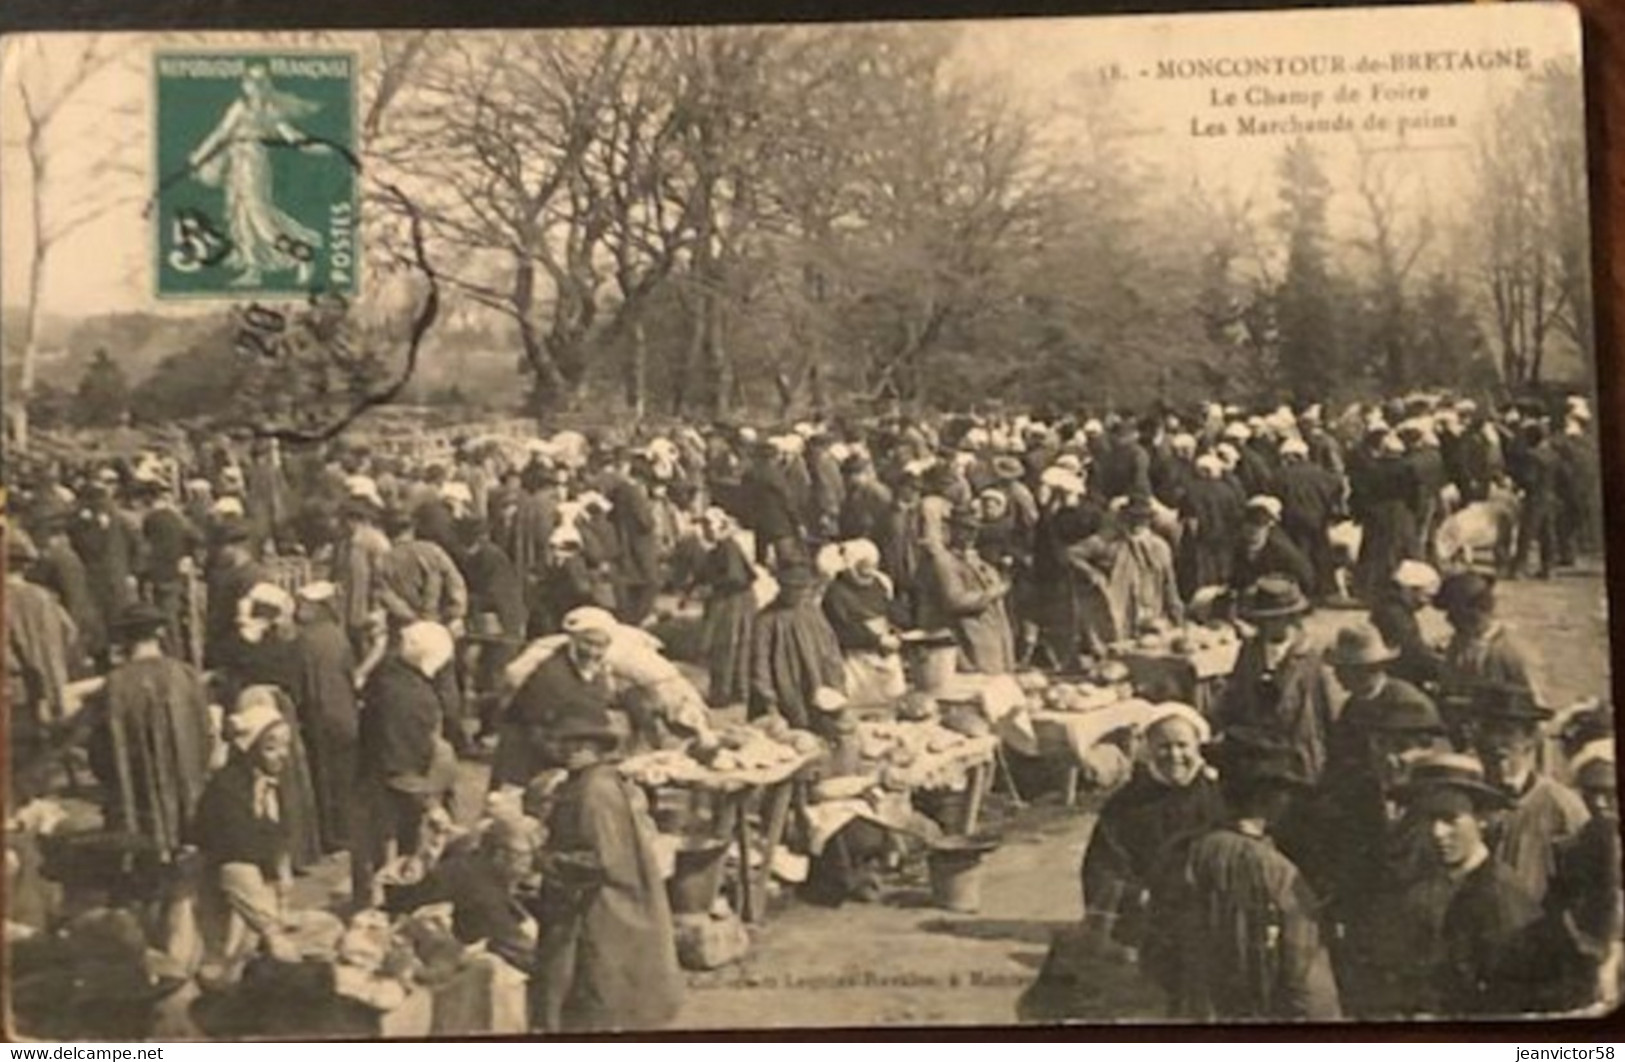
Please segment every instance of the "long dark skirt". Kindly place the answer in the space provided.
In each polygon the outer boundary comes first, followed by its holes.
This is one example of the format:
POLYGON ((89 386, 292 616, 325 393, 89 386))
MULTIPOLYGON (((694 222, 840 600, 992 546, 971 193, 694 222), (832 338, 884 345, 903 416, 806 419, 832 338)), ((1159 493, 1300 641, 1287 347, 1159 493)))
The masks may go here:
POLYGON ((753 591, 747 589, 711 599, 707 604, 703 620, 703 636, 709 675, 708 701, 713 707, 742 703, 748 699, 751 670, 751 649, 757 609, 753 591))

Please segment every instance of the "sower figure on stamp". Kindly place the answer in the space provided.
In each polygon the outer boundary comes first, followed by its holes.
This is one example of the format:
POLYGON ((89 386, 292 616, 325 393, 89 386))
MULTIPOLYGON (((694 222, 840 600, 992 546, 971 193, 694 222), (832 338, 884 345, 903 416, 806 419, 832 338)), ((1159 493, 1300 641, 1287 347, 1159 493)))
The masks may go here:
POLYGON ((247 288, 261 284, 264 273, 294 271, 301 287, 310 282, 310 251, 322 244, 321 235, 276 207, 269 144, 283 143, 312 151, 327 150, 324 144, 313 143, 291 123, 316 111, 317 105, 274 88, 265 65, 250 65, 242 81, 240 97, 229 106, 219 124, 188 157, 203 183, 223 188, 226 206, 226 225, 233 244, 226 263, 239 272, 233 283, 247 288))

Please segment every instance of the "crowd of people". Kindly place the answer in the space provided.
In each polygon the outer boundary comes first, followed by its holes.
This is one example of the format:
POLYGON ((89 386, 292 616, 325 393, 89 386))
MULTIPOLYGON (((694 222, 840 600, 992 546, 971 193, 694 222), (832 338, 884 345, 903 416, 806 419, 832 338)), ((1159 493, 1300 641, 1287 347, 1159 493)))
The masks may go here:
POLYGON ((843 705, 895 702, 907 689, 902 653, 911 638, 955 645, 961 671, 1078 673, 1144 631, 1228 618, 1247 634, 1234 672, 1206 715, 1165 692, 1132 780, 1107 799, 1082 868, 1085 907, 1167 995, 1171 1014, 1205 1019, 1517 1013, 1572 1009, 1614 996, 1621 930, 1611 718, 1600 706, 1571 720, 1572 763, 1552 763, 1540 740, 1554 725, 1525 648, 1495 614, 1498 579, 1550 574, 1601 548, 1597 447, 1585 402, 1481 409, 1470 401, 1423 394, 1326 416, 1319 407, 1252 412, 1218 405, 1132 417, 959 416, 800 423, 770 430, 726 423, 624 437, 452 438, 428 456, 383 440, 284 452, 273 442, 206 438, 170 451, 35 464, 14 473, 6 542, 7 693, 13 809, 93 775, 106 823, 163 865, 201 865, 199 981, 228 984, 251 957, 288 950, 283 915, 292 878, 333 853, 349 853, 352 905, 380 902, 376 871, 458 809, 460 762, 490 760, 493 789, 523 792, 530 818, 496 814, 449 873, 460 935, 485 941, 532 977, 531 1024, 541 1030, 655 1026, 675 1015, 681 988, 644 795, 612 769, 615 757, 673 736, 707 741, 709 710, 740 706, 841 743, 843 705), (610 681, 603 661, 619 636, 696 611, 705 703, 610 681), (1328 650, 1306 633, 1304 618, 1319 605, 1358 609, 1328 650), (1435 606, 1452 637, 1435 646, 1417 617, 1435 606), (1490 549, 1498 571, 1466 568, 1474 545, 1490 549), (564 648, 538 657, 527 647, 557 636, 564 648), (540 872, 540 900, 512 902, 540 872), (1449 523, 1473 513, 1477 540, 1449 523))

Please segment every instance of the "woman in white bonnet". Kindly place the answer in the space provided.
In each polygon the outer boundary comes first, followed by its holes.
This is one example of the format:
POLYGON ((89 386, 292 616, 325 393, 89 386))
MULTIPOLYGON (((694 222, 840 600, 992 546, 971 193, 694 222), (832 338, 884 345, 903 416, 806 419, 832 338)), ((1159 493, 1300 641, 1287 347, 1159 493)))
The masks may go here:
POLYGON ((372 672, 363 691, 359 733, 365 830, 352 852, 353 885, 359 890, 370 890, 371 870, 382 864, 392 842, 403 855, 415 852, 419 844, 425 813, 445 802, 456 779, 456 756, 442 734, 446 711, 435 678, 451 663, 455 644, 449 631, 440 624, 420 620, 401 629, 398 647, 372 672))
POLYGON ((285 806, 284 780, 290 761, 293 732, 271 698, 252 687, 229 720, 230 758, 211 778, 201 798, 189 837, 201 861, 197 914, 204 961, 199 973, 206 986, 233 982, 240 976, 244 963, 262 947, 273 957, 286 962, 299 958, 287 934, 286 899, 293 880, 289 852, 292 834, 285 806))
POLYGON ((891 581, 879 568, 880 552, 868 539, 853 539, 839 545, 839 570, 824 592, 822 607, 843 654, 849 698, 856 704, 885 704, 903 695, 905 685, 897 638, 892 621, 893 594, 891 581))
POLYGON ((1113 924, 1112 939, 1127 947, 1139 947, 1150 877, 1169 843, 1179 837, 1199 833, 1223 820, 1224 810, 1215 770, 1206 763, 1201 749, 1212 738, 1208 721, 1190 705, 1166 701, 1153 707, 1144 730, 1144 754, 1128 783, 1105 802, 1081 867, 1085 912, 1113 924))

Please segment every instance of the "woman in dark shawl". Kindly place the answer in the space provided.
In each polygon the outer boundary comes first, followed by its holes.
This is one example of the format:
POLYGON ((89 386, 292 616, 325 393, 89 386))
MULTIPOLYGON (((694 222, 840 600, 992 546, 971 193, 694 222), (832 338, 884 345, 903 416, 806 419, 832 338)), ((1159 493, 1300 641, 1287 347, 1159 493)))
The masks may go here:
POLYGON ((1405 447, 1396 433, 1388 432, 1379 440, 1377 456, 1363 467, 1361 474, 1351 480, 1351 507, 1362 528, 1363 536, 1354 572, 1356 593, 1364 600, 1372 600, 1383 591, 1402 559, 1417 559, 1417 515, 1414 508, 1418 491, 1414 470, 1405 458, 1405 447))
POLYGON ((294 688, 289 691, 298 708, 314 782, 321 848, 325 853, 348 849, 351 842, 351 805, 356 800, 359 711, 355 681, 357 661, 334 608, 335 593, 332 583, 321 582, 301 587, 296 615, 299 626, 295 642, 294 688))
POLYGON ((750 696, 751 652, 757 609, 753 588, 755 571, 738 539, 738 526, 720 507, 706 510, 701 526, 702 539, 709 548, 696 568, 695 582, 704 594, 703 637, 709 671, 708 702, 714 706, 742 703, 750 696))
POLYGON ((817 576, 813 570, 797 563, 779 572, 780 594, 758 618, 753 636, 751 695, 748 714, 753 718, 769 714, 780 714, 791 726, 805 729, 818 723, 814 702, 820 688, 844 693, 845 679, 844 664, 837 639, 816 598, 817 576))
POLYGON ((1224 810, 1215 772, 1205 761, 1200 750, 1210 737, 1209 724, 1199 713, 1186 705, 1170 702, 1158 706, 1145 732, 1148 754, 1128 783, 1105 803, 1085 854, 1081 872, 1086 916, 1098 916, 1112 926, 1112 939, 1127 947, 1137 947, 1142 937, 1151 877, 1169 843, 1204 832, 1222 821, 1224 810))

